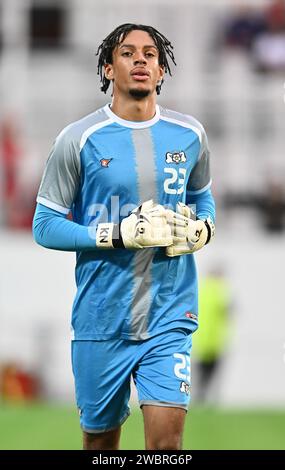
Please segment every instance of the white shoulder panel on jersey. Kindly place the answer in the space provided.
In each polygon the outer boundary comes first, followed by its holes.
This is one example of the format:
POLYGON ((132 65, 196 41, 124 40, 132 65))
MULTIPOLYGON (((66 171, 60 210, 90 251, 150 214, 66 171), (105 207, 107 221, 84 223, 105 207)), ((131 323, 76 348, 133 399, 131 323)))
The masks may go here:
POLYGON ((80 182, 81 164, 80 153, 89 136, 98 129, 108 125, 111 121, 102 107, 96 111, 69 125, 62 130, 56 139, 49 155, 38 193, 37 202, 64 213, 68 213, 77 192, 78 186, 80 182))

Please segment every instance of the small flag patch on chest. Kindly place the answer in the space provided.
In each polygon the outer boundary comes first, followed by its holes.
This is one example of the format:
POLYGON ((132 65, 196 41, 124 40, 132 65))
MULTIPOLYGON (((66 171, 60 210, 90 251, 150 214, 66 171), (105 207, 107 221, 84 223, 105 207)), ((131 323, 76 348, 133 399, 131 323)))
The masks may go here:
POLYGON ((108 167, 110 162, 112 159, 112 158, 110 159, 101 159, 100 162, 102 167, 108 167))

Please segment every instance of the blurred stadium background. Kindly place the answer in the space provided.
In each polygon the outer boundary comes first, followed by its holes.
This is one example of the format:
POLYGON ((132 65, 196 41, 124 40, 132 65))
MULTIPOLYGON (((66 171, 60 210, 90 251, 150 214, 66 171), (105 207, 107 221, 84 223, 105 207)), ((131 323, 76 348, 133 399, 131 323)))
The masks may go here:
MULTIPOLYGON (((161 105, 196 116, 206 127, 212 152, 213 191, 217 202, 217 236, 212 245, 197 255, 201 283, 213 279, 221 283, 205 285, 201 302, 208 298, 214 301, 203 304, 203 310, 213 319, 210 334, 211 351, 198 338, 193 354, 193 406, 188 414, 184 447, 205 449, 252 448, 285 448, 285 339, 284 290, 285 240, 284 236, 285 204, 284 112, 285 107, 285 4, 283 0, 235 1, 231 0, 145 0, 140 3, 129 0, 0 0, 0 257, 1 261, 0 292, 1 331, 0 336, 0 449, 77 449, 82 445, 74 401, 73 380, 70 363, 69 327, 70 313, 74 291, 74 254, 44 250, 33 242, 30 229, 38 186, 45 162, 54 138, 64 126, 110 101, 100 90, 95 52, 102 39, 119 24, 127 22, 151 24, 163 32, 174 45, 177 64, 172 77, 167 76, 159 101, 161 105), (213 345, 213 336, 220 339, 213 345)), ((123 448, 143 448, 142 422, 133 392, 132 403, 133 415, 124 427, 123 448)))

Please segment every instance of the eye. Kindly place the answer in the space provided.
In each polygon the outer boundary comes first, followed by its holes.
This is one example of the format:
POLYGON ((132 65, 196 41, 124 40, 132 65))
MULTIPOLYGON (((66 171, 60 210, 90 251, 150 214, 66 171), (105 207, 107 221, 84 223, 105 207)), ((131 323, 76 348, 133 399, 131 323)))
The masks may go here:
POLYGON ((155 57, 155 54, 151 52, 147 52, 145 55, 148 57, 155 57))
POLYGON ((133 54, 129 51, 126 51, 122 53, 122 56, 127 57, 129 57, 133 54))

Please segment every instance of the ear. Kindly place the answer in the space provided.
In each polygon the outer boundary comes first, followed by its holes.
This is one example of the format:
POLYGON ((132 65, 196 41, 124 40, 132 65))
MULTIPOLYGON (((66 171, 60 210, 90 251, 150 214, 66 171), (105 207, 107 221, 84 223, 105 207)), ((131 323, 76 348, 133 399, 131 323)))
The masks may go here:
POLYGON ((159 82, 163 82, 162 81, 164 77, 165 72, 164 67, 160 65, 159 68, 159 82))
POLYGON ((105 76, 109 81, 113 80, 113 68, 112 64, 105 64, 104 66, 105 72, 104 70, 105 74, 105 76))

